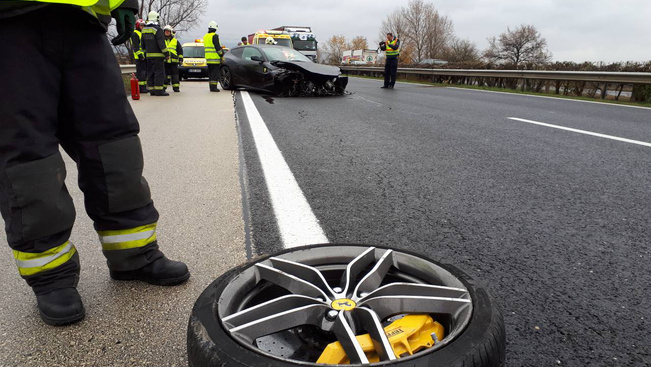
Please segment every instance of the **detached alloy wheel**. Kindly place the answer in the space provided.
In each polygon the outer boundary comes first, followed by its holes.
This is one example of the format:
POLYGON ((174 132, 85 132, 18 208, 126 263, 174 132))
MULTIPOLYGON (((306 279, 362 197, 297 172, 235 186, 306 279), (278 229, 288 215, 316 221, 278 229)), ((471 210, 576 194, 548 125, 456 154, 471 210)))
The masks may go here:
POLYGON ((443 264, 411 252, 374 246, 329 244, 295 248, 264 257, 232 269, 215 280, 201 295, 194 306, 188 327, 188 353, 190 366, 279 366, 283 367, 337 365, 405 366, 500 367, 505 363, 505 331, 501 311, 491 296, 468 276, 451 265, 443 264))
POLYGON ((232 74, 229 67, 227 66, 222 66, 220 69, 220 83, 223 89, 228 90, 230 90, 234 88, 232 81, 232 74))

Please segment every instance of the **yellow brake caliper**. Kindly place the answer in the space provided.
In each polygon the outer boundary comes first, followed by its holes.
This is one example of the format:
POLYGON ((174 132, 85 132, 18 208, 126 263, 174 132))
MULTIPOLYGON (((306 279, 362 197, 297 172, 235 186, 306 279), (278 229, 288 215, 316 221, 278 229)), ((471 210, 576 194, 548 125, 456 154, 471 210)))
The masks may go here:
MULTIPOLYGON (((444 334, 444 329, 442 325, 434 320, 428 315, 408 315, 393 322, 384 328, 385 333, 392 347, 395 354, 399 358, 411 355, 419 351, 432 346, 438 341, 443 340, 444 334), (433 339, 432 334, 436 335, 437 341, 433 339)), ((316 363, 327 364, 350 364, 349 360, 340 342, 335 342, 328 345, 318 359, 316 363)), ((375 362, 379 362, 379 357, 376 352, 371 338, 369 334, 355 336, 371 363, 375 362)))

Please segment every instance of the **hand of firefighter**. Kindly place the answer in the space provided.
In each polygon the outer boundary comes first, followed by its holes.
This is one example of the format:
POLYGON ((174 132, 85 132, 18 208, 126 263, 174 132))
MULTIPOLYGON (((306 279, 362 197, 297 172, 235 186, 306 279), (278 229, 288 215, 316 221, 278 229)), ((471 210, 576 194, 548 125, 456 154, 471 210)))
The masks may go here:
POLYGON ((130 39, 135 27, 135 15, 133 10, 129 9, 116 9, 111 12, 111 16, 116 19, 116 28, 118 32, 118 36, 117 36, 110 41, 114 46, 122 44, 130 39))

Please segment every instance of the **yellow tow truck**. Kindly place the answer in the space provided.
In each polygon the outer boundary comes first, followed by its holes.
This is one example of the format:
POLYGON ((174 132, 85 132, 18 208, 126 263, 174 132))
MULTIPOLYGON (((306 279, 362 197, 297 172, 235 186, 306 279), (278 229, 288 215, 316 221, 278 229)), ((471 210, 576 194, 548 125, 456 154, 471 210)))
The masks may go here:
POLYGON ((267 30, 260 30, 255 33, 248 36, 248 42, 251 44, 265 44, 267 38, 270 37, 274 39, 278 45, 293 48, 292 40, 290 35, 281 31, 267 30))

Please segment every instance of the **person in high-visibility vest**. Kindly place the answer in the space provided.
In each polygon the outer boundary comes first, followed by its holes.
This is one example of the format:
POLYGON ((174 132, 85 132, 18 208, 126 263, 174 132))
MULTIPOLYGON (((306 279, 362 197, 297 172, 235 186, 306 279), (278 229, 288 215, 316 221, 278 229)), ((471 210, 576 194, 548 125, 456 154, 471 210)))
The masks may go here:
POLYGON ((140 93, 148 93, 147 84, 147 63, 145 57, 145 53, 141 46, 141 42, 142 34, 141 32, 145 25, 145 21, 139 18, 136 22, 136 26, 132 36, 131 37, 131 45, 136 67, 136 77, 138 80, 140 91, 140 93))
POLYGON ((219 92, 218 84, 221 61, 221 56, 224 54, 220 43, 218 34, 216 32, 218 26, 215 21, 210 21, 208 27, 208 32, 204 35, 203 40, 206 60, 209 71, 209 86, 211 92, 219 92))
POLYGON ((241 37, 241 42, 238 43, 238 47, 239 46, 249 45, 248 38, 246 36, 242 36, 244 37, 241 37))
POLYGON ((147 68, 148 74, 147 79, 148 87, 151 95, 160 96, 170 96, 164 91, 165 71, 165 60, 169 57, 169 53, 166 47, 163 31, 158 23, 159 15, 157 12, 153 11, 148 14, 147 24, 142 31, 142 39, 141 43, 144 50, 147 63, 147 68))
POLYGON ((385 60, 384 81, 384 85, 380 88, 388 88, 393 89, 396 81, 399 54, 400 52, 400 43, 399 39, 395 38, 392 33, 387 33, 387 37, 386 41, 380 43, 380 47, 382 51, 385 51, 385 60))
POLYGON ((164 83, 164 90, 171 84, 174 92, 180 92, 179 62, 183 62, 183 49, 181 45, 174 36, 174 28, 170 25, 166 25, 164 28, 165 44, 170 56, 166 60, 165 67, 166 79, 164 83))
MULTIPOLYGON (((75 161, 79 186, 84 194, 86 211, 94 223, 108 265, 110 277, 116 280, 137 280, 158 285, 177 285, 187 280, 190 274, 185 263, 168 260, 159 249, 156 232, 159 215, 152 201, 149 186, 143 176, 143 153, 138 135, 139 124, 127 99, 121 72, 106 34, 111 18, 115 18, 118 34, 111 42, 116 45, 126 42, 134 31, 138 0, 21 0, 17 1, 0 1, 0 31, 6 51, 0 58, 0 70, 4 71, 0 99, 0 208, 7 236, 20 275, 34 291, 40 316, 49 325, 65 325, 84 319, 85 309, 77 289, 80 271, 79 252, 70 238, 76 214, 72 199, 65 185, 66 169, 60 147, 75 161)), ((5 297, 22 290, 7 289, 5 297)))

